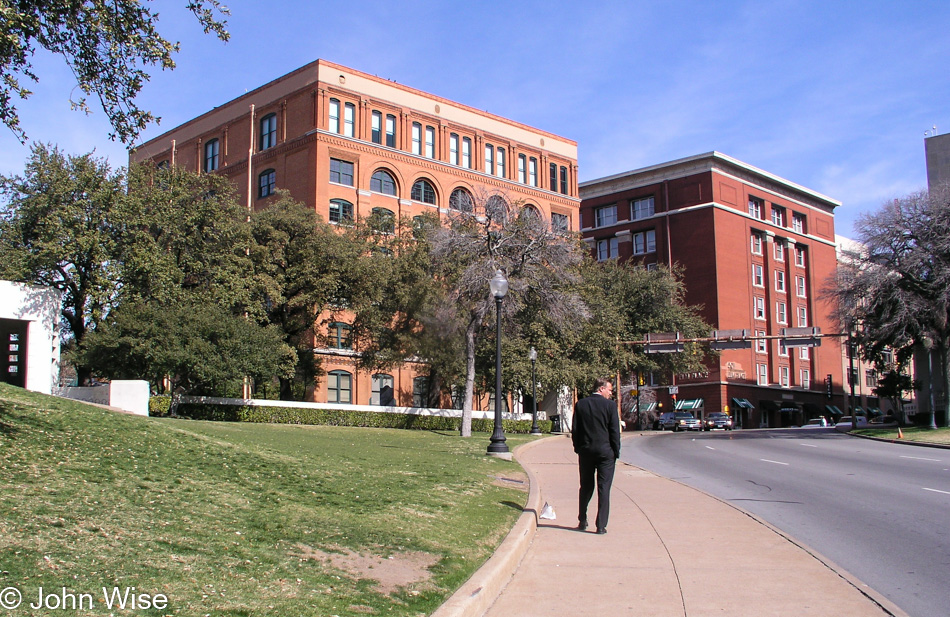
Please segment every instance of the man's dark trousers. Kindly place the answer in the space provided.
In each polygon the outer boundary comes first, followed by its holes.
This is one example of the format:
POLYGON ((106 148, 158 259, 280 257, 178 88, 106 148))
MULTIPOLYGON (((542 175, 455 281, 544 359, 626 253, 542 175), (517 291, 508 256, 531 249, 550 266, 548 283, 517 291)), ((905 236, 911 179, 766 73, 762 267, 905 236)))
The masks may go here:
POLYGON ((607 457, 595 454, 578 454, 580 477, 578 522, 586 522, 588 506, 593 494, 595 486, 595 474, 598 499, 598 509, 595 523, 597 530, 606 529, 609 515, 609 499, 616 461, 612 455, 607 457))

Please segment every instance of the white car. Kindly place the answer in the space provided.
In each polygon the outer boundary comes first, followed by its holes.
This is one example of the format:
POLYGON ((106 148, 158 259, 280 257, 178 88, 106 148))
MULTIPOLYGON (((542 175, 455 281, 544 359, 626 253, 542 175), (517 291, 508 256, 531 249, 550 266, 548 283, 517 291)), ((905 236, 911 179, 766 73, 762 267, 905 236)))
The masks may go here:
MULTIPOLYGON (((852 416, 842 416, 835 426, 835 430, 848 431, 852 430, 852 416)), ((856 428, 867 427, 868 423, 866 416, 857 416, 856 428)))
POLYGON ((827 420, 823 417, 819 417, 808 420, 804 427, 825 427, 829 426, 827 420))

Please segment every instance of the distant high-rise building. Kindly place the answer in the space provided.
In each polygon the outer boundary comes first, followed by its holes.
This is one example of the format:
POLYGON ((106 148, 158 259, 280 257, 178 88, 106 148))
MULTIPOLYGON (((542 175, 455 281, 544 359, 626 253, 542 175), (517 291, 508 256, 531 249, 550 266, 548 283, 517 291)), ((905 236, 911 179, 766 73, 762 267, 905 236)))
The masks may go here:
POLYGON ((937 135, 925 138, 925 149, 928 187, 933 187, 939 184, 945 184, 950 183, 950 133, 947 134, 937 135))

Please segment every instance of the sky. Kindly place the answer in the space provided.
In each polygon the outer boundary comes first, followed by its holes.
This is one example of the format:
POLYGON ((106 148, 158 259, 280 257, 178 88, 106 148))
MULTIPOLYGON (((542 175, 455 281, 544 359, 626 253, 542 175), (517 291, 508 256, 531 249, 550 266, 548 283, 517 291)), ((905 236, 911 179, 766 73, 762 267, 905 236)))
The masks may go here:
MULTIPOLYGON (((579 178, 581 182, 715 150, 842 202, 835 214, 837 234, 852 235, 855 220, 876 210, 886 201, 926 188, 924 135, 950 133, 950 2, 942 1, 603 0, 595 2, 422 0, 326 2, 322 0, 227 0, 229 43, 204 33, 183 0, 156 0, 147 4, 160 13, 159 32, 181 45, 173 72, 154 70, 137 103, 163 119, 139 136, 144 141, 319 58, 385 78, 574 140, 578 145, 579 178)), ((94 152, 116 167, 128 165, 125 145, 107 140, 110 129, 101 109, 92 104, 92 115, 70 110, 69 98, 78 96, 73 77, 61 59, 39 51, 32 61, 40 83, 32 84, 33 96, 16 104, 29 139, 56 145, 69 155, 94 152)), ((9 131, 0 127, 0 175, 21 174, 30 151, 9 131)))

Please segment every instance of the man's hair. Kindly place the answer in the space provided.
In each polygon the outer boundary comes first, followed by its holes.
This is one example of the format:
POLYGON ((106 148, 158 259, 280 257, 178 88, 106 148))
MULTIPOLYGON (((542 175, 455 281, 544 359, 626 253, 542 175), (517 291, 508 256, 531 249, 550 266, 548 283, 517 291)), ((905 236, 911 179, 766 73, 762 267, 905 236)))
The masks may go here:
POLYGON ((595 379, 593 391, 596 392, 606 385, 610 385, 613 383, 607 378, 599 377, 595 379))

